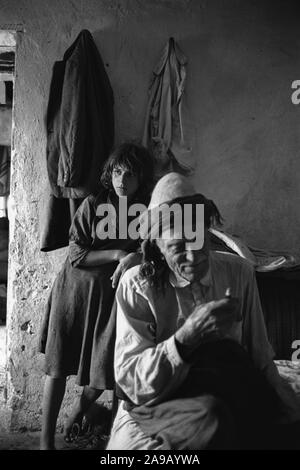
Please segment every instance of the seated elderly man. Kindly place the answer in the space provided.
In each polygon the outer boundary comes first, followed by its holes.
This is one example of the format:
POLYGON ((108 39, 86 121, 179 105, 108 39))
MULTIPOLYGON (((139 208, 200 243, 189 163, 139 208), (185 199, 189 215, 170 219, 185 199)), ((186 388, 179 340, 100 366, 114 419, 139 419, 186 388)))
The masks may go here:
POLYGON ((265 448, 273 444, 278 423, 288 423, 299 419, 299 407, 293 392, 278 374, 272 359, 274 354, 268 340, 253 269, 247 261, 227 253, 210 252, 207 231, 212 222, 220 220, 220 215, 214 203, 195 192, 186 178, 176 173, 169 173, 159 180, 153 192, 149 210, 142 215, 140 229, 143 242, 143 265, 129 269, 124 275, 117 290, 117 334, 115 356, 115 373, 118 395, 121 399, 107 448, 125 450, 214 449, 265 448), (197 205, 204 205, 204 239, 202 244, 198 244, 182 230, 178 230, 178 219, 158 215, 162 204, 172 207, 175 202, 184 211, 188 203, 192 209, 187 217, 180 221, 197 229, 197 205))

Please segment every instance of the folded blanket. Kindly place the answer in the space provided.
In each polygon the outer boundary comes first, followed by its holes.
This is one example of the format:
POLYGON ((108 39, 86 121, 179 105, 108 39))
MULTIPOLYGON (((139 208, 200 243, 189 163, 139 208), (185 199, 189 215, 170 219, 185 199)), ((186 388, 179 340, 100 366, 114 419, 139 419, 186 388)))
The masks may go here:
MULTIPOLYGON (((265 272, 281 269, 287 269, 289 270, 300 269, 300 253, 283 252, 274 250, 265 250, 249 246, 243 242, 241 238, 235 235, 230 234, 227 232, 218 230, 214 228, 210 228, 209 231, 212 235, 214 237, 220 240, 223 244, 223 248, 240 256, 248 260, 254 266, 256 271, 265 272)), ((217 251, 222 251, 221 247, 217 251)))
POLYGON ((278 360, 274 361, 279 373, 283 379, 287 381, 295 392, 299 399, 299 407, 300 405, 300 361, 278 360))

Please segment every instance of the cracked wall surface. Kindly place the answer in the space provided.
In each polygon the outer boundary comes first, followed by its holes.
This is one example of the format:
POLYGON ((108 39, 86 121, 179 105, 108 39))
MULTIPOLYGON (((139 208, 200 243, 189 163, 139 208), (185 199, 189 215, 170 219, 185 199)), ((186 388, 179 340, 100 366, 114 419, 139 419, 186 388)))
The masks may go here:
MULTIPOLYGON (((17 41, 11 190, 12 194, 13 213, 10 230, 10 247, 8 301, 8 322, 7 403, 5 415, 11 429, 29 428, 36 429, 40 427, 43 375, 41 371, 43 358, 37 351, 38 335, 45 304, 54 279, 66 255, 65 249, 43 254, 39 248, 39 234, 47 191, 45 115, 53 62, 60 59, 82 28, 91 31, 104 61, 115 94, 116 144, 128 138, 141 138, 147 102, 147 93, 152 71, 168 38, 173 35, 188 58, 186 90, 183 105, 185 148, 180 157, 184 162, 195 167, 194 181, 199 190, 215 200, 226 220, 226 226, 253 245, 275 249, 297 249, 300 218, 299 108, 291 103, 291 82, 300 78, 300 45, 297 20, 297 2, 289 1, 289 9, 280 1, 269 2, 207 0, 63 0, 0 0, 0 27, 9 29, 14 26, 19 30, 17 41)), ((62 421, 78 389, 70 378, 67 395, 61 414, 62 421)))

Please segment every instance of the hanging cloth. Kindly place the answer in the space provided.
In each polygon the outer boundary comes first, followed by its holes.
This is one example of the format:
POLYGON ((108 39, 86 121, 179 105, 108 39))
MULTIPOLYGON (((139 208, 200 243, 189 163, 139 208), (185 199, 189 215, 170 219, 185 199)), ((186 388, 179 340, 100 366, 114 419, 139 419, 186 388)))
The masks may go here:
POLYGON ((78 207, 85 197, 92 193, 96 193, 101 190, 100 179, 102 168, 112 148, 114 139, 114 101, 113 92, 100 54, 90 32, 86 30, 82 30, 74 42, 65 53, 62 60, 55 62, 52 75, 46 119, 47 131, 47 164, 48 176, 51 190, 47 197, 46 208, 42 218, 41 251, 50 251, 69 245, 69 230, 73 215, 78 207))
POLYGON ((0 197, 8 196, 10 191, 10 170, 11 152, 11 148, 10 146, 6 146, 0 145, 0 197))
POLYGON ((149 100, 146 115, 146 119, 143 138, 143 145, 152 151, 157 160, 158 168, 158 172, 163 173, 170 170, 179 171, 186 174, 190 171, 187 167, 179 163, 176 158, 177 149, 184 145, 184 140, 181 109, 183 92, 185 87, 187 58, 176 43, 174 39, 170 38, 165 47, 158 63, 153 71, 153 75, 149 90, 149 100))

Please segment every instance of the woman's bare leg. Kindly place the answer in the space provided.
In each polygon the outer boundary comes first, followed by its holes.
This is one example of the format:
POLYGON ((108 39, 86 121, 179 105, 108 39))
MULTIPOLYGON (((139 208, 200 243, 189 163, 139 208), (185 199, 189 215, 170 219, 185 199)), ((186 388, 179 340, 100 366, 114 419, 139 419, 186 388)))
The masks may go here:
POLYGON ((42 421, 42 428, 40 442, 40 450, 46 450, 55 449, 55 435, 57 419, 65 391, 66 382, 66 378, 54 378, 46 375, 46 379, 44 387, 43 402, 42 406, 43 410, 42 421))

